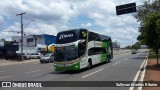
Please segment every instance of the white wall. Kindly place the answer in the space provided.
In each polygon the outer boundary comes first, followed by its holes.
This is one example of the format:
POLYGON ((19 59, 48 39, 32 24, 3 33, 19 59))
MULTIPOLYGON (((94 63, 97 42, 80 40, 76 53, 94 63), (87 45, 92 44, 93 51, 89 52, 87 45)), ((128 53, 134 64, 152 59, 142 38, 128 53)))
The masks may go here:
POLYGON ((4 46, 4 41, 0 40, 0 46, 4 46))

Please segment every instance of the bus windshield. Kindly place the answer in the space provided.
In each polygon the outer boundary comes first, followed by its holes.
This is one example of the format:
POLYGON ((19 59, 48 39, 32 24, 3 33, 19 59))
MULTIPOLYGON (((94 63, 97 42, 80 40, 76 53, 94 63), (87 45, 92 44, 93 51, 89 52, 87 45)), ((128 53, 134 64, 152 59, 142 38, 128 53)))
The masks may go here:
POLYGON ((73 45, 72 46, 60 47, 55 48, 55 58, 54 56, 55 60, 56 61, 61 62, 74 60, 74 59, 78 58, 78 52, 77 48, 73 45))
POLYGON ((79 33, 78 30, 74 30, 70 31, 67 31, 61 32, 57 34, 56 43, 59 44, 63 44, 72 42, 76 41, 79 37, 79 33))

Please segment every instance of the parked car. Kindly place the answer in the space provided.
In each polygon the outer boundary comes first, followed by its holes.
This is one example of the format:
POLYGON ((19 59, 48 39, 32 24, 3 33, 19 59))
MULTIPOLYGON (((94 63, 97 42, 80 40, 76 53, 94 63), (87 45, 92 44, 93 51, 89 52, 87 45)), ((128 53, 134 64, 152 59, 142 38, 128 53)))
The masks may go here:
POLYGON ((40 58, 40 54, 36 53, 31 53, 33 54, 27 54, 26 57, 28 59, 39 59, 40 58))
MULTIPOLYGON (((21 53, 17 53, 15 54, 16 60, 21 60, 21 53)), ((23 58, 24 60, 29 59, 25 56, 27 55, 23 53, 23 58)))
POLYGON ((54 54, 52 53, 51 53, 41 56, 40 61, 42 63, 48 62, 49 63, 54 61, 54 54))

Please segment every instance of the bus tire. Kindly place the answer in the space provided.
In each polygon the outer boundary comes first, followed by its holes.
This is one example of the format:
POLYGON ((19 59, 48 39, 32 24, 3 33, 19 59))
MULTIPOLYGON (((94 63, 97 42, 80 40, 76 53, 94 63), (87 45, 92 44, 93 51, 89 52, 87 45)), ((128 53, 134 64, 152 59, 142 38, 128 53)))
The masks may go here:
POLYGON ((91 69, 92 67, 92 63, 91 59, 89 59, 87 65, 87 69, 91 69))
POLYGON ((111 57, 111 55, 109 55, 108 63, 109 61, 110 63, 111 57))

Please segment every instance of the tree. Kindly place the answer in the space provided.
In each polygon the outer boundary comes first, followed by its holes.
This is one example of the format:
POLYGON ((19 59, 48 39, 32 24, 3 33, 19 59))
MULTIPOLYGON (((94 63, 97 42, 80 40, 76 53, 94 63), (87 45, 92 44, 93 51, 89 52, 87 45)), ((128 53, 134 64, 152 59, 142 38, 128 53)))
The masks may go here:
POLYGON ((123 47, 126 49, 132 49, 132 46, 128 45, 130 46, 123 47))
POLYGON ((158 59, 158 50, 160 47, 160 0, 156 0, 152 3, 150 3, 146 1, 146 3, 145 1, 143 6, 142 4, 142 6, 138 8, 137 12, 138 13, 133 16, 138 20, 136 21, 140 22, 139 32, 141 33, 138 37, 137 39, 142 43, 144 43, 154 50, 156 53, 157 60, 157 64, 159 64, 158 59))
POLYGON ((160 47, 160 33, 159 35, 160 30, 159 28, 160 28, 158 25, 160 23, 156 23, 159 22, 160 18, 160 12, 155 12, 157 13, 152 13, 148 15, 147 16, 144 22, 145 33, 144 31, 145 36, 143 37, 145 37, 145 41, 148 46, 152 48, 153 48, 153 49, 156 53, 157 60, 157 64, 159 64, 158 59, 158 50, 160 47))
MULTIPOLYGON (((133 16, 138 20, 136 21, 140 22, 140 25, 143 26, 144 22, 145 19, 148 14, 153 13, 159 11, 160 11, 160 0, 154 0, 153 4, 152 2, 151 4, 150 1, 146 1, 145 0, 144 5, 138 6, 138 8, 137 13, 133 16)), ((141 30, 141 26, 140 29, 138 30, 141 30)))
POLYGON ((137 42, 133 45, 133 49, 139 49, 141 44, 139 43, 141 42, 137 42))

